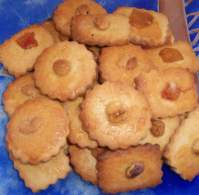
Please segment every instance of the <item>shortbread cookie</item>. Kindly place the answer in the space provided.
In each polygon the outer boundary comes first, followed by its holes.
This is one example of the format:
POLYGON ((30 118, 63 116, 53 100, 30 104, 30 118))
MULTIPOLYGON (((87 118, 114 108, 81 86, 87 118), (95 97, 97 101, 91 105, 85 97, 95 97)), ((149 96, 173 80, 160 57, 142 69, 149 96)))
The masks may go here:
POLYGON ((6 90, 3 95, 3 102, 5 111, 7 112, 10 117, 13 114, 17 107, 21 105, 26 101, 30 99, 32 99, 41 95, 39 91, 35 86, 32 74, 28 74, 18 78, 13 82, 9 84, 7 89, 6 90))
POLYGON ((177 128, 178 128, 180 124, 180 120, 179 117, 174 117, 172 118, 156 119, 152 119, 152 126, 149 132, 148 133, 147 137, 140 142, 143 144, 148 143, 153 144, 157 144, 160 146, 160 150, 163 152, 166 146, 169 142, 171 137, 175 132, 177 128))
POLYGON ((66 101, 68 99, 74 99, 80 95, 84 94, 88 87, 92 86, 96 78, 96 63, 91 52, 86 49, 86 47, 75 42, 64 41, 56 44, 46 50, 42 54, 38 59, 35 65, 35 69, 34 76, 36 82, 36 86, 38 86, 43 93, 54 99, 58 99, 62 101, 66 101))
POLYGON ((71 169, 69 165, 69 159, 64 152, 64 148, 54 157, 52 157, 49 161, 36 165, 24 164, 22 163, 18 160, 12 158, 14 165, 15 169, 17 169, 21 178, 24 180, 25 185, 29 188, 34 192, 38 192, 38 191, 46 189, 49 185, 56 183, 59 179, 63 179, 67 176, 71 169))
POLYGON ((115 46, 103 48, 100 57, 100 63, 99 68, 101 75, 101 79, 106 81, 110 81, 113 82, 118 81, 129 84, 129 85, 133 85, 134 81, 135 78, 142 72, 147 72, 153 68, 153 65, 151 61, 145 53, 140 47, 129 44, 130 45, 119 46, 115 46))
POLYGON ((107 46, 118 45, 122 45, 128 43, 128 39, 130 31, 130 24, 128 23, 128 19, 126 16, 114 14, 106 14, 102 15, 81 15, 75 16, 72 22, 72 35, 73 39, 81 43, 87 44, 88 45, 107 46))
POLYGON ((106 10, 99 4, 92 0, 65 0, 64 2, 59 5, 58 6, 54 13, 53 19, 56 25, 56 28, 63 34, 67 36, 70 36, 71 34, 71 22, 72 18, 76 15, 85 15, 102 14, 106 14, 106 10))
POLYGON ((43 97, 44 98, 34 98, 36 99, 26 101, 24 104, 17 108, 15 112, 12 116, 7 126, 8 131, 7 132, 6 138, 8 150, 10 151, 14 158, 18 159, 24 163, 37 164, 41 162, 49 160, 53 156, 57 154, 62 147, 66 144, 66 140, 68 133, 68 119, 64 110, 60 103, 53 101, 43 97))
POLYGON ((97 164, 98 180, 99 185, 102 190, 107 193, 111 193, 126 192, 130 190, 145 189, 143 188, 153 187, 161 183, 161 180, 163 173, 161 170, 162 165, 161 154, 158 145, 151 145, 146 145, 134 147, 131 147, 126 150, 118 150, 114 152, 106 152, 99 156, 97 164))
POLYGON ((178 173, 183 179, 191 181, 196 176, 199 174, 199 127, 198 129, 199 123, 198 119, 199 117, 199 107, 193 111, 193 112, 189 113, 187 118, 185 119, 184 120, 179 128, 172 138, 166 149, 165 156, 169 165, 174 169, 174 171, 178 173))
POLYGON ((81 121, 79 117, 80 111, 80 106, 83 100, 84 99, 80 97, 73 101, 66 101, 68 102, 64 103, 64 107, 68 115, 69 119, 69 128, 70 130, 68 138, 71 143, 74 144, 75 144, 82 148, 88 147, 89 148, 93 148, 97 147, 97 145, 96 141, 92 140, 88 137, 88 133, 85 131, 81 121))
POLYGON ((199 70, 199 61, 196 56, 188 42, 187 42, 180 41, 176 42, 172 45, 167 45, 154 49, 152 49, 146 50, 148 55, 151 59, 156 67, 161 70, 164 70, 170 68, 184 68, 189 70, 190 71, 195 73, 196 72, 199 70))
POLYGON ((169 25, 168 18, 164 15, 161 13, 156 12, 142 9, 127 7, 119 7, 114 13, 123 15, 127 16, 129 20, 129 24, 131 25, 131 31, 129 39, 133 43, 148 47, 152 47, 162 45, 167 41, 167 39, 169 32, 169 25))
POLYGON ((7 40, 1 45, 0 46, 0 61, 8 71, 8 72, 16 77, 18 77, 33 69, 33 66, 37 58, 42 52, 45 48, 47 48, 53 44, 54 42, 53 38, 49 32, 45 30, 42 26, 38 25, 33 25, 19 32, 8 40, 7 40))
POLYGON ((194 80, 194 75, 188 71, 184 69, 180 68, 171 68, 164 71, 153 70, 148 73, 143 73, 136 79, 137 89, 142 92, 148 100, 151 108, 153 117, 155 118, 160 117, 164 118, 165 117, 170 117, 185 113, 193 110, 197 105, 197 97, 196 86, 194 80))
POLYGON ((151 113, 147 102, 142 94, 135 90, 130 86, 120 83, 114 83, 106 82, 101 85, 97 85, 87 94, 85 99, 82 104, 82 111, 80 116, 91 138, 97 140, 100 146, 106 146, 112 149, 123 148, 123 149, 128 147, 131 145, 137 145, 140 141, 142 139, 146 137, 147 133, 151 126, 151 113))

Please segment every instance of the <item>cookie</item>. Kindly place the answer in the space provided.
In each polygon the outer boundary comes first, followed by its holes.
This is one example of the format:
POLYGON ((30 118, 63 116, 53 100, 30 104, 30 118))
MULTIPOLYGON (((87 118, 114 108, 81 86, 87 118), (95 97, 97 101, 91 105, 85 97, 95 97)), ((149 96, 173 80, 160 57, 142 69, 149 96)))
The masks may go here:
POLYGON ((37 58, 43 51, 45 49, 52 45, 54 42, 53 38, 49 32, 45 30, 42 26, 38 25, 33 25, 19 32, 8 40, 7 40, 1 45, 0 46, 0 61, 8 71, 8 72, 16 77, 18 77, 32 70, 35 62, 37 58))
POLYGON ((146 50, 148 55, 151 59, 156 67, 161 70, 164 70, 170 68, 182 68, 187 69, 192 72, 194 73, 198 71, 199 69, 199 62, 196 56, 188 42, 187 42, 180 41, 176 42, 172 45, 167 45, 154 49, 152 49, 146 50))
POLYGON ((130 33, 130 37, 129 38, 132 43, 140 45, 147 47, 153 47, 161 45, 163 45, 167 40, 168 35, 169 31, 169 25, 168 18, 164 15, 161 13, 156 12, 142 9, 126 7, 120 7, 113 13, 124 15, 128 17, 129 23, 131 27, 130 33))
POLYGON ((74 17, 72 23, 72 35, 73 39, 81 43, 83 43, 89 45, 105 46, 122 45, 128 43, 128 39, 130 31, 130 25, 128 22, 128 18, 124 16, 115 14, 102 14, 100 15, 79 15, 74 17))
POLYGON ((175 172, 179 174, 182 178, 189 181, 193 180, 195 176, 199 175, 199 129, 197 128, 199 124, 198 117, 199 119, 199 107, 197 107, 194 111, 188 114, 187 118, 183 121, 181 125, 177 130, 167 147, 164 155, 167 159, 167 163, 172 167, 175 172))
POLYGON ((18 78, 14 81, 8 85, 8 87, 4 93, 3 96, 3 100, 4 108, 8 115, 11 116, 17 108, 17 107, 21 105, 28 100, 42 95, 40 93, 39 91, 35 86, 32 74, 27 74, 23 76, 18 78))
POLYGON ((149 143, 152 144, 156 144, 160 146, 160 150, 163 152, 166 146, 169 142, 172 135, 173 135, 180 124, 180 120, 179 117, 174 117, 172 118, 156 119, 152 119, 152 126, 149 132, 148 133, 147 137, 141 141, 141 144, 149 143))
POLYGON ((26 186, 26 187, 30 188, 33 192, 38 192, 38 191, 46 189, 49 185, 56 183, 59 179, 63 179, 67 176, 71 169, 69 165, 69 160, 68 156, 65 155, 64 150, 63 148, 55 157, 52 157, 49 161, 36 165, 24 164, 19 161, 20 160, 12 159, 14 164, 15 169, 17 169, 21 178, 23 179, 26 186))
POLYGON ((162 165, 161 154, 158 146, 151 145, 146 145, 134 147, 131 147, 126 150, 119 150, 112 152, 109 151, 101 154, 98 158, 97 164, 98 182, 100 187, 104 192, 113 194, 120 192, 126 192, 130 190, 145 189, 143 188, 153 187, 161 183, 161 180, 163 173, 161 170, 162 165))
POLYGON ((56 99, 63 101, 70 99, 74 99, 79 96, 85 93, 87 88, 91 87, 96 79, 96 63, 91 52, 87 50, 85 46, 77 43, 73 42, 64 41, 56 44, 46 50, 40 56, 37 61, 35 65, 35 70, 34 75, 36 86, 40 88, 41 92, 47 95, 51 98, 56 99))
POLYGON ((107 81, 113 82, 117 81, 129 84, 129 85, 133 85, 134 81, 135 78, 142 72, 147 72, 153 68, 153 65, 151 61, 145 53, 140 47, 129 44, 130 45, 119 46, 115 46, 103 48, 100 56, 100 60, 99 69, 101 77, 102 80, 107 81))
POLYGON ((34 98, 36 99, 26 101, 24 104, 17 108, 7 125, 7 133, 6 137, 7 145, 8 150, 10 151, 14 158, 18 159, 24 163, 37 164, 49 160, 53 156, 57 154, 62 147, 66 144, 66 140, 68 133, 68 119, 64 110, 60 103, 53 101, 43 97, 44 98, 34 98))
POLYGON ((193 74, 186 70, 181 68, 171 68, 166 70, 162 71, 153 70, 148 73, 141 73, 139 77, 136 80, 136 86, 139 91, 143 92, 149 103, 152 111, 153 118, 163 117, 161 118, 171 117, 191 111, 197 106, 197 96, 196 87, 193 74))
POLYGON ((89 92, 87 94, 82 104, 82 110, 80 114, 80 118, 81 118, 91 138, 97 141, 100 146, 106 146, 111 149, 126 148, 132 145, 137 145, 142 139, 146 137, 147 133, 151 126, 151 113, 147 102, 143 95, 131 87, 131 86, 120 83, 114 83, 106 82, 101 85, 97 85, 89 92))
POLYGON ((99 4, 92 0, 65 0, 64 2, 59 5, 58 6, 55 11, 53 17, 53 21, 55 22, 57 30, 58 30, 63 34, 70 37, 71 33, 71 21, 74 16, 79 15, 85 15, 102 14, 106 14, 106 10, 99 4))
POLYGON ((97 145, 96 141, 90 139, 87 132, 85 131, 81 121, 79 117, 80 111, 80 106, 83 100, 84 99, 80 97, 73 101, 68 101, 64 103, 64 107, 68 115, 69 119, 69 128, 70 130, 68 138, 71 143, 74 144, 75 144, 82 148, 88 147, 89 148, 96 148, 97 146, 97 145))

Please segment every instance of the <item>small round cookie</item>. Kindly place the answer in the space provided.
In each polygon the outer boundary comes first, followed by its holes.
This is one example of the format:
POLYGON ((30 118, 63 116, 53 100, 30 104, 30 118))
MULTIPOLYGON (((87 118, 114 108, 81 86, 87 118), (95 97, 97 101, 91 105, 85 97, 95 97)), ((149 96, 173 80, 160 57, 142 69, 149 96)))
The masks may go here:
POLYGON ((152 126, 149 132, 148 133, 147 137, 141 141, 141 144, 149 143, 152 144, 156 144, 160 146, 160 150, 163 152, 166 146, 169 142, 171 137, 176 131, 176 130, 179 126, 180 125, 180 121, 179 117, 174 117, 172 118, 156 119, 152 119, 152 126))
POLYGON ((86 45, 101 46, 107 46, 120 45, 127 44, 128 42, 129 35, 130 31, 130 25, 127 17, 122 15, 116 14, 103 14, 99 15, 79 15, 74 17, 72 23, 72 35, 73 39, 81 43, 88 44, 86 45))
POLYGON ((70 132, 69 130, 68 140, 73 144, 75 144, 82 148, 88 147, 89 148, 96 148, 97 146, 97 142, 93 140, 90 139, 87 132, 85 131, 81 121, 79 117, 80 113, 80 106, 84 98, 80 97, 75 100, 71 101, 68 101, 64 103, 64 107, 68 115, 69 121, 69 126, 70 132))
POLYGON ((53 45, 54 41, 53 38, 49 32, 44 29, 41 25, 33 25, 19 32, 8 40, 7 40, 1 45, 0 46, 0 61, 8 71, 8 72, 16 77, 18 77, 24 74, 33 69, 33 66, 37 58, 42 52, 45 49, 52 45, 53 45))
POLYGON ((11 116, 17 108, 17 107, 21 105, 28 100, 42 95, 40 93, 39 91, 35 86, 32 74, 27 74, 23 76, 18 78, 14 81, 8 85, 8 87, 4 93, 3 96, 3 102, 5 111, 7 112, 9 116, 11 116))
POLYGON ((99 70, 101 74, 101 79, 105 81, 108 81, 113 82, 118 81, 131 85, 135 84, 134 83, 134 79, 142 72, 149 72, 153 67, 153 65, 151 61, 145 53, 143 49, 137 46, 135 46, 131 44, 127 45, 121 46, 115 46, 103 48, 100 57, 99 62, 100 60, 99 69, 99 70))
POLYGON ((166 70, 162 71, 153 70, 148 73, 141 73, 139 77, 136 80, 136 86, 139 91, 143 92, 149 103, 152 111, 153 118, 158 118, 173 117, 179 114, 182 114, 186 112, 192 111, 197 105, 197 96, 196 85, 194 79, 194 75, 188 71, 184 69, 180 68, 171 68, 166 70))
POLYGON ((147 133, 151 126, 151 113, 147 102, 143 95, 128 85, 120 83, 114 83, 106 82, 101 85, 96 85, 91 91, 87 93, 86 97, 82 104, 82 110, 80 114, 80 118, 81 118, 91 138, 97 141, 100 146, 106 146, 112 149, 116 149, 120 148, 124 149, 132 145, 137 145, 142 139, 146 137, 147 133))
POLYGON ((100 187, 104 192, 114 194, 120 192, 126 192, 132 190, 142 189, 155 186, 161 183, 161 179, 163 175, 161 168, 162 166, 161 153, 158 146, 154 145, 147 144, 145 145, 140 145, 136 147, 131 147, 125 150, 119 150, 111 152, 111 151, 106 152, 99 155, 97 163, 98 183, 100 187))
POLYGON ((183 179, 191 181, 196 176, 199 174, 199 127, 198 129, 199 123, 198 119, 199 117, 199 107, 197 107, 194 111, 188 114, 187 118, 183 121, 181 125, 177 130, 167 147, 164 155, 167 160, 167 163, 172 167, 174 171, 180 175, 183 179))
POLYGON ((107 13, 105 9, 99 4, 92 0, 65 0, 64 2, 59 5, 58 6, 54 13, 53 17, 53 21, 55 22, 57 30, 58 30, 63 34, 70 37, 71 33, 71 22, 72 18, 76 15, 88 15, 99 14, 105 14, 107 13))
POLYGON ((6 136, 7 146, 8 150, 10 151, 14 158, 19 160, 24 163, 37 164, 41 162, 48 161, 52 156, 56 155, 59 151, 66 143, 66 139, 69 131, 68 128, 68 119, 64 110, 60 103, 53 101, 43 97, 39 97, 32 100, 29 100, 19 107, 17 109, 12 116, 7 126, 8 131, 6 136))
POLYGON ((169 24, 168 19, 164 14, 160 13, 154 11, 128 7, 120 7, 113 13, 127 16, 129 20, 129 24, 131 25, 130 36, 129 38, 132 43, 140 45, 147 47, 152 47, 162 45, 167 41, 167 39, 169 32, 169 24))
POLYGON ((34 75, 36 86, 40 88, 41 92, 47 95, 51 98, 56 99, 63 101, 70 99, 74 99, 79 96, 85 93, 87 88, 91 87, 96 79, 96 63, 91 52, 87 50, 85 46, 77 43, 73 42, 64 41, 56 44, 49 48, 44 51, 40 56, 37 61, 35 65, 35 70, 34 75))
POLYGON ((182 68, 187 69, 192 72, 195 73, 198 71, 199 71, 199 61, 196 56, 188 42, 178 41, 171 45, 166 45, 158 48, 146 50, 147 51, 147 55, 150 57, 154 64, 158 69, 163 70, 170 68, 182 68))
POLYGON ((70 166, 69 165, 69 159, 64 152, 64 149, 61 149, 61 150, 56 156, 51 158, 49 161, 36 165, 24 164, 17 160, 11 157, 13 161, 15 169, 18 170, 20 176, 24 181, 25 185, 33 191, 31 192, 38 192, 38 191, 46 189, 49 185, 51 185, 55 183, 60 179, 64 179, 68 174, 71 170, 70 166))

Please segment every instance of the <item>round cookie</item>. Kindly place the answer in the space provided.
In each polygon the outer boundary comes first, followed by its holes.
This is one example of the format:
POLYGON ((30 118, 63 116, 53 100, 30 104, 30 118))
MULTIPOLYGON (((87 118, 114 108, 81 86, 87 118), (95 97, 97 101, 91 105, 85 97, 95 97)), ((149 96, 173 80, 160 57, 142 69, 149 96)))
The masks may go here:
POLYGON ((0 61, 8 71, 8 72, 16 77, 18 77, 24 74, 33 69, 34 64, 37 58, 43 51, 45 49, 52 45, 53 45, 54 41, 53 38, 49 32, 45 30, 42 26, 38 25, 33 25, 19 32, 8 40, 7 40, 1 45, 0 46, 0 61))
POLYGON ((87 88, 91 87, 96 79, 96 63, 91 52, 87 50, 85 46, 77 43, 73 42, 64 41, 56 44, 46 50, 40 56, 37 61, 35 65, 35 70, 34 75, 36 86, 40 88, 41 92, 47 95, 51 98, 56 99, 63 101, 70 99, 74 99, 79 96, 85 93, 87 88))
POLYGON ((151 126, 151 113, 147 102, 143 95, 134 89, 130 86, 119 83, 114 83, 106 82, 101 85, 97 85, 87 94, 85 99, 82 104, 82 110, 80 114, 80 118, 81 118, 91 138, 96 140, 100 146, 106 146, 112 149, 116 149, 121 148, 125 149, 131 145, 137 145, 142 139, 146 137, 147 133, 151 126))
POLYGON ((68 115, 69 119, 69 126, 70 132, 69 130, 68 140, 73 144, 75 144, 82 148, 88 147, 89 148, 96 148, 97 146, 97 142, 93 140, 90 139, 87 132, 85 131, 81 121, 79 117, 80 111, 80 106, 84 98, 80 97, 75 100, 71 101, 68 101, 64 103, 64 107, 68 115))
POLYGON ((134 81, 135 78, 142 72, 146 72, 150 71, 153 67, 153 64, 145 53, 140 47, 129 44, 130 45, 119 46, 115 46, 103 48, 100 57, 99 62, 100 60, 99 71, 100 71, 102 80, 107 81, 113 82, 118 81, 129 84, 129 85, 133 85, 134 81))
POLYGON ((53 18, 54 23, 55 21, 56 27, 63 35, 70 36, 71 34, 71 22, 72 18, 76 15, 85 15, 90 14, 88 15, 99 14, 106 14, 106 10, 99 4, 92 0, 66 0, 58 6, 54 13, 53 18))
POLYGON ((28 100, 42 95, 40 94, 39 90, 35 87, 35 85, 32 74, 27 74, 23 76, 18 78, 14 81, 8 85, 8 87, 4 93, 3 96, 3 102, 5 111, 7 112, 10 117, 18 107, 28 100))
POLYGON ((64 110, 60 103, 53 101, 43 97, 35 98, 36 99, 26 101, 24 104, 17 108, 16 112, 12 116, 7 126, 7 133, 6 137, 7 147, 9 151, 10 151, 14 158, 18 159, 24 163, 37 164, 41 162, 48 161, 52 156, 56 155, 59 151, 66 143, 66 139, 69 131, 68 128, 68 119, 64 110))
POLYGON ((194 75, 188 71, 184 69, 180 68, 171 68, 164 71, 153 70, 148 73, 141 73, 139 77, 136 80, 137 89, 143 93, 147 99, 151 107, 152 113, 153 118, 163 117, 161 118, 171 117, 191 111, 197 106, 197 96, 196 85, 194 79, 194 75))

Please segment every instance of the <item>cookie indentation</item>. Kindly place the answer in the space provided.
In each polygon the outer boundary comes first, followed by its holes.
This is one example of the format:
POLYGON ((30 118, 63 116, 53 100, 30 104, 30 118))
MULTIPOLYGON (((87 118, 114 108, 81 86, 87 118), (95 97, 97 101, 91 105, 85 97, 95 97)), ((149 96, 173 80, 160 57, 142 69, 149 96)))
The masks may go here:
POLYGON ((199 139, 196 139, 193 143, 192 148, 193 153, 194 151, 194 154, 199 155, 199 139))
POLYGON ((126 169, 126 177, 130 179, 134 178, 141 174, 144 170, 144 164, 141 162, 137 162, 135 163, 134 163, 129 167, 126 169))
POLYGON ((163 90, 161 96, 162 94, 162 98, 173 101, 177 100, 179 98, 181 90, 179 90, 181 89, 177 87, 176 83, 172 82, 170 84, 169 82, 163 90))
POLYGON ((84 4, 83 4, 77 8, 76 11, 76 15, 88 15, 90 10, 89 9, 88 5, 84 4))
POLYGON ((26 85, 21 88, 21 92, 25 95, 31 97, 35 97, 39 94, 38 91, 34 86, 35 85, 29 85, 31 84, 27 85, 26 85))
POLYGON ((132 70, 136 68, 138 64, 137 59, 136 57, 134 57, 130 58, 127 62, 126 67, 127 70, 132 70))
POLYGON ((110 24, 110 23, 105 16, 98 16, 100 17, 96 17, 94 21, 95 26, 100 30, 107 30, 109 28, 110 24))
POLYGON ((150 130, 151 134, 155 137, 159 137, 163 135, 165 130, 165 125, 163 121, 159 120, 157 120, 153 119, 152 122, 152 126, 150 130))
POLYGON ((62 60, 59 60, 55 61, 53 65, 53 69, 56 75, 60 76, 64 76, 67 75, 70 70, 70 66, 68 61, 66 60, 60 59, 62 60))

